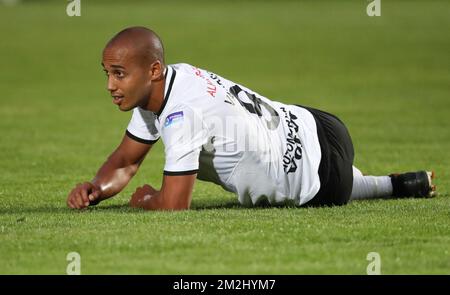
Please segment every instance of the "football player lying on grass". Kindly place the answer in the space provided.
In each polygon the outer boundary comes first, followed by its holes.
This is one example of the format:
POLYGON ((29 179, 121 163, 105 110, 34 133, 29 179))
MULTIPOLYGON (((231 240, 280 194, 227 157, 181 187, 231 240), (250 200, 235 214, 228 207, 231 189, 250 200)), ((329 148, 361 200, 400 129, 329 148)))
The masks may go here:
POLYGON ((98 203, 119 193, 136 173, 153 145, 161 138, 165 148, 165 161, 163 182, 160 191, 147 184, 137 189, 130 199, 130 206, 152 210, 181 210, 189 208, 196 179, 212 182, 237 195, 240 203, 244 205, 256 205, 260 203, 281 204, 288 201, 300 206, 343 205, 354 199, 406 197, 432 197, 435 193, 435 187, 432 183, 433 173, 422 171, 382 176, 365 176, 353 165, 354 153, 352 141, 347 129, 340 119, 329 113, 305 106, 285 104, 271 100, 239 84, 213 73, 188 64, 165 64, 163 46, 159 37, 151 30, 141 27, 132 27, 121 31, 109 41, 103 51, 102 65, 107 77, 107 88, 120 111, 132 111, 132 116, 121 142, 100 168, 92 181, 79 184, 68 194, 67 203, 70 208, 81 209, 98 203))

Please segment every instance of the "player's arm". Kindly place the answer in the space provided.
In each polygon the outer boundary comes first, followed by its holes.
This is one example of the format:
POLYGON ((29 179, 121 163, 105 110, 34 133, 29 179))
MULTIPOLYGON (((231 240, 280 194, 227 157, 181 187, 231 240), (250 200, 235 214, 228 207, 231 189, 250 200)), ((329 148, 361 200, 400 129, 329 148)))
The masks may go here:
POLYGON ((163 179, 163 183, 160 191, 155 190, 149 185, 144 185, 143 187, 139 187, 133 195, 130 201, 130 207, 143 208, 147 210, 184 210, 189 209, 192 197, 192 193, 197 174, 179 175, 164 175, 163 179))
POLYGON ((166 111, 167 115, 159 119, 163 122, 160 132, 161 137, 164 138, 165 154, 165 160, 164 173, 162 185, 159 191, 148 185, 138 188, 130 200, 130 206, 135 207, 143 208, 147 210, 182 210, 189 209, 192 197, 192 193, 197 174, 199 167, 199 158, 202 147, 207 139, 207 131, 203 124, 202 117, 198 115, 202 110, 196 111, 190 106, 179 104, 166 111))
POLYGON ((126 133, 120 144, 114 152, 110 155, 106 161, 100 168, 92 181, 79 184, 70 192, 67 201, 67 205, 71 208, 81 209, 90 205, 94 205, 103 200, 111 197, 120 192, 137 172, 140 165, 151 148, 151 144, 141 143, 131 138, 126 133))

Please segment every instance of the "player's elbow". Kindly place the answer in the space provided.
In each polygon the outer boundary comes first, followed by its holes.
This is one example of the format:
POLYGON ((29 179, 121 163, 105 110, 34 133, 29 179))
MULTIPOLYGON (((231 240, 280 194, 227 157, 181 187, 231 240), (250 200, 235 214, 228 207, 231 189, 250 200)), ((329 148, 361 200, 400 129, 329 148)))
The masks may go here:
POLYGON ((139 165, 137 164, 132 164, 127 167, 127 172, 130 177, 130 178, 135 176, 137 172, 139 169, 139 165))

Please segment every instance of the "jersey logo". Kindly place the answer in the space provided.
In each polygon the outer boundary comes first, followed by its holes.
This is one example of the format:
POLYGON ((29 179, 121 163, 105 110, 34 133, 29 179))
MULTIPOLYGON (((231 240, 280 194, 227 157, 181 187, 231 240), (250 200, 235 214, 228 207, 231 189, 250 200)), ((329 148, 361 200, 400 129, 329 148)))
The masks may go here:
POLYGON ((167 127, 178 122, 182 122, 183 120, 183 111, 179 111, 174 113, 173 113, 167 116, 166 121, 165 119, 164 127, 167 127))
POLYGON ((300 139, 298 135, 299 126, 296 122, 297 116, 292 113, 291 111, 287 112, 287 110, 283 107, 279 108, 284 112, 286 124, 288 128, 289 133, 287 134, 286 141, 286 149, 285 153, 283 157, 283 164, 286 174, 292 173, 296 172, 298 167, 298 163, 302 158, 302 144, 300 139))

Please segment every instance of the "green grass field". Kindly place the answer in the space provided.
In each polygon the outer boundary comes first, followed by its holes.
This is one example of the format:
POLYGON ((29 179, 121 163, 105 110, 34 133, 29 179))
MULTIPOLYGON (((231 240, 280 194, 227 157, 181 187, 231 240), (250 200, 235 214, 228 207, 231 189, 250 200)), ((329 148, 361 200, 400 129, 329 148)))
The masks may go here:
POLYGON ((81 17, 67 17, 66 12, 67 1, 27 1, 15 6, 0 5, 0 82, 1 96, 0 119, 0 274, 66 274, 66 254, 75 251, 81 254, 81 274, 366 274, 368 252, 378 252, 381 257, 381 273, 386 274, 450 274, 450 155, 450 1, 382 1, 382 16, 369 18, 366 13, 367 1, 234 1, 219 3, 215 1, 133 1, 82 1, 81 17), (149 183, 159 188, 164 160, 162 142, 156 144, 138 174, 124 191, 114 198, 88 210, 78 212, 66 209, 66 196, 76 183, 89 180, 123 136, 130 114, 119 112, 106 91, 106 80, 100 65, 103 46, 117 31, 132 25, 145 25, 157 31, 165 43, 168 63, 186 62, 214 71, 276 100, 313 106, 336 114, 346 123, 352 135, 356 151, 355 164, 366 174, 383 175, 393 172, 427 169, 436 171, 439 196, 429 200, 419 199, 362 201, 336 208, 240 208, 236 197, 211 184, 196 182, 192 210, 182 212, 146 212, 126 207, 135 186, 149 183))

